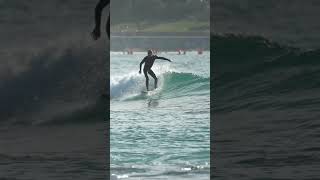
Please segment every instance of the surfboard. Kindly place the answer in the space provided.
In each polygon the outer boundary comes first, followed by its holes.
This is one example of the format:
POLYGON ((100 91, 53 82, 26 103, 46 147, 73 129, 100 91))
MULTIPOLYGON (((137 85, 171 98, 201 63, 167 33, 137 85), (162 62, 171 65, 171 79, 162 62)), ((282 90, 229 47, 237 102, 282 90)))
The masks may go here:
POLYGON ((147 90, 143 90, 142 89, 141 94, 144 94, 151 95, 155 93, 157 89, 152 89, 154 90, 145 91, 147 90))

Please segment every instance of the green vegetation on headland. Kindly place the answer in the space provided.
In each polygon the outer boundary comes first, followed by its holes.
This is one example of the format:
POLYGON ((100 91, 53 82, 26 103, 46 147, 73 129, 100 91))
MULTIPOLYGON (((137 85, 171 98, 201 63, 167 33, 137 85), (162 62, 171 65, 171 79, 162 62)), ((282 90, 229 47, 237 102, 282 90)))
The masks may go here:
POLYGON ((208 0, 134 0, 118 0, 112 2, 111 17, 111 32, 209 32, 210 26, 210 1, 208 0))
POLYGON ((154 24, 150 23, 143 23, 139 24, 131 23, 124 23, 113 25, 111 27, 111 32, 209 32, 210 30, 210 22, 206 22, 202 21, 203 22, 182 20, 180 21, 165 23, 154 24))

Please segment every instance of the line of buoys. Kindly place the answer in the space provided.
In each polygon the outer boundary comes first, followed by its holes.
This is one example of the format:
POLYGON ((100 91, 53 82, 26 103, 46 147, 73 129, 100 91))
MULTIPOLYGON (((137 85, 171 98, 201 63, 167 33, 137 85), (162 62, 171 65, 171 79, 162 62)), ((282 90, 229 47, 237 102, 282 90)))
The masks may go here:
MULTIPOLYGON (((148 50, 139 49, 129 48, 128 49, 124 49, 123 52, 123 54, 133 55, 134 51, 139 52, 143 52, 148 50)), ((183 49, 177 49, 176 52, 177 50, 177 55, 185 55, 187 54, 187 50, 183 49)), ((152 49, 153 54, 156 55, 160 53, 166 53, 169 51, 164 51, 162 52, 157 49, 152 49)), ((199 48, 197 48, 196 51, 198 55, 202 55, 203 53, 203 49, 199 48)), ((188 50, 191 51, 193 50, 188 50)))
POLYGON ((133 55, 133 49, 129 49, 128 52, 129 55, 133 55))
POLYGON ((186 50, 180 49, 177 50, 178 54, 179 55, 186 55, 186 50))
POLYGON ((123 50, 123 54, 126 55, 124 54, 132 55, 133 53, 133 49, 129 48, 131 49, 127 49, 123 50))

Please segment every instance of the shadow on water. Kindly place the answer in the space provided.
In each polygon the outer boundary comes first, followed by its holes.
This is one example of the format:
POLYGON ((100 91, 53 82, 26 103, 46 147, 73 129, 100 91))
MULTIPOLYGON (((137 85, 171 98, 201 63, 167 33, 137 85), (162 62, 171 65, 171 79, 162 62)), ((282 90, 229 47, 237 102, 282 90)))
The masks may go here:
POLYGON ((147 102, 149 108, 154 108, 159 106, 159 98, 149 98, 148 97, 147 102))
POLYGON ((156 92, 155 94, 151 94, 146 96, 146 101, 149 109, 150 108, 155 108, 159 106, 159 100, 161 99, 162 95, 162 93, 160 92, 156 92))

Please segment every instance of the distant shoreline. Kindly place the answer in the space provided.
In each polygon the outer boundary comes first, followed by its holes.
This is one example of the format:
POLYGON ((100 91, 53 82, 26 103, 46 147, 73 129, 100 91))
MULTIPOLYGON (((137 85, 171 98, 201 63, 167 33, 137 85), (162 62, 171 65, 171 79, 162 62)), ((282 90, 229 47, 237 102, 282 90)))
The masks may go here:
POLYGON ((210 47, 210 32, 151 32, 118 32, 116 33, 111 33, 111 47, 110 47, 112 51, 121 51, 125 49, 149 49, 168 50, 166 51, 181 49, 185 50, 196 49, 208 50, 210 47))
POLYGON ((146 36, 153 37, 181 37, 185 36, 192 37, 206 37, 210 38, 210 31, 206 31, 202 32, 111 32, 111 36, 114 37, 141 37, 148 37, 146 36))

